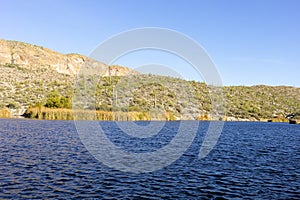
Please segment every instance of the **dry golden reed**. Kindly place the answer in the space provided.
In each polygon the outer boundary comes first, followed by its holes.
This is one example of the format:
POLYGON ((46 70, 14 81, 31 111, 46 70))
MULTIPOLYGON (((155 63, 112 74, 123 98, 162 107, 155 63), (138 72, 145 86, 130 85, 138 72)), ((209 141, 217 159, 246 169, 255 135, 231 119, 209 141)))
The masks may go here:
POLYGON ((9 109, 5 108, 1 108, 0 111, 0 118, 10 118, 11 116, 11 111, 10 113, 9 109))
MULTIPOLYGON (((126 121, 151 120, 151 115, 147 112, 125 112, 117 111, 119 112, 105 111, 82 110, 76 110, 60 108, 55 109, 51 108, 39 107, 35 107, 33 108, 29 108, 26 112, 24 116, 28 118, 36 119, 53 120, 74 120, 72 119, 81 120, 92 120, 115 121, 126 121)), ((175 120, 176 118, 172 113, 166 112, 163 116, 159 116, 158 120, 175 120)))

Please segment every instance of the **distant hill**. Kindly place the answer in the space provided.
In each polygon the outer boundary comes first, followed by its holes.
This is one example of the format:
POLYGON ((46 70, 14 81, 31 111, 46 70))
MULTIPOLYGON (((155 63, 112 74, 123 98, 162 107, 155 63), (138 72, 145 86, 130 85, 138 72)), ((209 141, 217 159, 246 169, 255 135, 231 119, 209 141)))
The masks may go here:
MULTIPOLYGON (((182 119, 183 115, 187 119, 209 119, 209 115, 211 108, 211 99, 207 85, 201 82, 187 81, 181 79, 169 77, 153 75, 141 75, 137 72, 126 67, 110 66, 78 54, 70 54, 64 55, 48 49, 34 45, 13 41, 0 40, 0 108, 8 108, 15 114, 22 114, 30 106, 46 104, 51 94, 56 93, 65 99, 71 99, 74 89, 74 81, 80 67, 85 62, 90 62, 99 65, 105 69, 104 77, 100 78, 96 91, 90 91, 95 93, 95 105, 87 105, 100 110, 109 111, 113 109, 121 111, 144 111, 151 112, 156 109, 165 110, 171 113, 178 119, 182 119)), ((229 86, 223 87, 224 94, 226 98, 226 115, 228 120, 265 120, 280 116, 285 117, 286 115, 300 111, 300 88, 285 86, 272 86, 258 85, 256 86, 229 86)))

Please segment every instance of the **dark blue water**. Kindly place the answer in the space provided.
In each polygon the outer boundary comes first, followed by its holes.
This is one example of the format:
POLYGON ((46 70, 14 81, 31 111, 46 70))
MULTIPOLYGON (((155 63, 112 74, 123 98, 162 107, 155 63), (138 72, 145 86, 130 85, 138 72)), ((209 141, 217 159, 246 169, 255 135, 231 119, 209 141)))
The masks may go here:
MULTIPOLYGON (((155 172, 138 174, 121 172, 107 167, 96 160, 85 148, 78 136, 74 123, 70 121, 49 121, 9 120, 1 119, 0 124, 0 199, 47 199, 51 198, 58 199, 80 198, 97 199, 300 199, 300 125, 293 125, 278 123, 262 123, 236 122, 226 123, 218 143, 208 156, 201 160, 198 159, 199 148, 208 125, 208 122, 201 122, 199 130, 194 142, 182 157, 171 165, 155 172)), ((178 127, 178 122, 168 122, 162 132, 153 138, 139 139, 129 138, 119 133, 118 127, 113 122, 101 122, 108 136, 113 142, 127 150, 136 152, 153 151, 165 145, 172 139, 178 127)))

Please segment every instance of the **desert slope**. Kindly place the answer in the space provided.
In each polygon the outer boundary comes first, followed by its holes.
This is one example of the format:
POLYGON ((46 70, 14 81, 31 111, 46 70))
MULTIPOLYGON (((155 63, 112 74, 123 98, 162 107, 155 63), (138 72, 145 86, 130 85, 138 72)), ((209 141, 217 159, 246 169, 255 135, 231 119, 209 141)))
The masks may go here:
POLYGON ((46 48, 39 46, 22 42, 6 40, 0 40, 0 65, 18 65, 19 67, 23 67, 36 70, 37 68, 41 69, 42 68, 55 70, 59 73, 70 75, 76 75, 82 65, 86 62, 93 62, 94 64, 101 65, 104 69, 103 75, 106 76, 110 74, 114 76, 122 76, 132 74, 137 74, 139 73, 126 67, 112 66, 110 68, 105 64, 91 59, 85 56, 78 54, 62 54, 46 48))

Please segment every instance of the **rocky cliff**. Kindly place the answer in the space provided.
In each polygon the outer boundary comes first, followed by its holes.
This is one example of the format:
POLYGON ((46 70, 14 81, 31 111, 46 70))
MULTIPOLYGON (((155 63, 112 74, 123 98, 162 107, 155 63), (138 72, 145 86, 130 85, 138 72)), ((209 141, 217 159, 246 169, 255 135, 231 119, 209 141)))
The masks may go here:
POLYGON ((106 64, 93 60, 85 56, 77 54, 62 54, 49 49, 43 47, 22 42, 5 40, 0 40, 0 65, 17 65, 21 67, 32 69, 40 68, 52 69, 60 73, 69 75, 73 75, 77 74, 81 66, 86 62, 92 62, 102 66, 104 66, 104 76, 112 75, 113 76, 120 76, 133 74, 137 74, 139 73, 126 67, 114 66, 108 67, 106 64))

